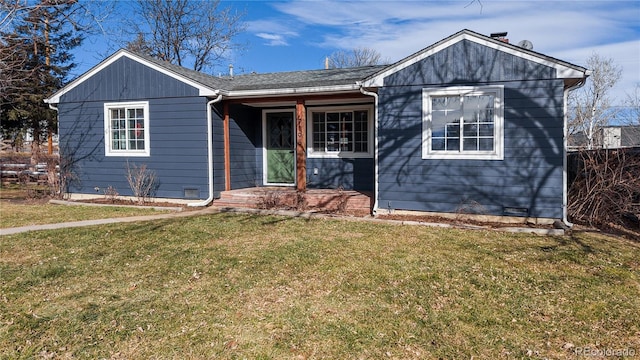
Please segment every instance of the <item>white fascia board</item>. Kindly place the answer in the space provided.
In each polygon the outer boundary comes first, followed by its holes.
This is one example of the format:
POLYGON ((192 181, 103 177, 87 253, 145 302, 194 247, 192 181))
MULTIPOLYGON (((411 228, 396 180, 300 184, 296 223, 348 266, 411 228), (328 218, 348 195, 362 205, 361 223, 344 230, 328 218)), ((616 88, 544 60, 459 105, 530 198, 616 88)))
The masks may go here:
POLYGON ((123 49, 121 49, 105 60, 82 75, 61 89, 49 98, 44 100, 45 103, 53 104, 57 104, 62 96, 80 84, 101 71, 123 57, 126 57, 164 74, 198 89, 200 96, 217 96, 219 92, 218 90, 210 88, 185 77, 181 76, 147 60, 123 49))
POLYGON ((556 69, 556 78, 562 79, 569 78, 583 78, 588 75, 583 71, 576 68, 562 64, 542 55, 538 55, 517 49, 512 48, 511 46, 494 41, 466 32, 459 35, 443 41, 430 48, 428 48, 401 62, 389 68, 364 82, 362 86, 369 87, 375 87, 384 86, 384 78, 418 62, 452 45, 464 40, 468 40, 488 47, 497 50, 540 64, 556 69))
POLYGON ((328 86, 293 88, 271 89, 246 90, 230 91, 223 91, 222 93, 228 98, 242 98, 261 97, 280 96, 306 94, 330 94, 342 92, 359 92, 360 85, 355 84, 328 86))

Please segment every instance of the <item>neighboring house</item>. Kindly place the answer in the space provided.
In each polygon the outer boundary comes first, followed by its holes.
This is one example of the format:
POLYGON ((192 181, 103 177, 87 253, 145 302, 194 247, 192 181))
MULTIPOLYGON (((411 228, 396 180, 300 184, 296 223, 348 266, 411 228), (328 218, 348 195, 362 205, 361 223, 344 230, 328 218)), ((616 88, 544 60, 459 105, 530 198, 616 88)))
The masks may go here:
POLYGON ((156 197, 192 200, 204 205, 226 190, 260 186, 294 186, 301 190, 309 188, 341 188, 373 192, 375 210, 406 210, 453 213, 472 207, 489 215, 511 215, 553 219, 563 218, 565 206, 566 97, 569 89, 582 85, 589 72, 584 68, 465 29, 391 65, 221 77, 210 76, 133 53, 120 50, 46 100, 58 109, 61 152, 74 160, 77 181, 67 190, 73 194, 93 194, 112 185, 124 196, 128 187, 124 175, 127 162, 146 165, 156 173, 160 181, 156 197))
POLYGON ((608 149, 631 147, 640 147, 640 126, 608 126, 602 128, 599 134, 601 138, 602 147, 608 149))
MULTIPOLYGON (((620 125, 618 126, 606 126, 597 130, 594 135, 594 149, 598 148, 610 149, 636 147, 640 147, 640 126, 634 125, 620 125)), ((582 131, 574 134, 569 135, 568 144, 568 149, 571 151, 586 149, 588 141, 586 136, 582 131)))

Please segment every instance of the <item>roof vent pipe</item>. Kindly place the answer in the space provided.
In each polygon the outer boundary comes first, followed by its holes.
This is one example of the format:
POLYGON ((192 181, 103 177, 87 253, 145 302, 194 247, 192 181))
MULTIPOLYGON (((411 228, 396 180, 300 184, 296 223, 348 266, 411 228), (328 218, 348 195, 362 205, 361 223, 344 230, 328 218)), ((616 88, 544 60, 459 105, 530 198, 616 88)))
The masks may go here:
POLYGON ((232 77, 234 76, 233 71, 233 64, 230 64, 229 67, 229 76, 232 77))

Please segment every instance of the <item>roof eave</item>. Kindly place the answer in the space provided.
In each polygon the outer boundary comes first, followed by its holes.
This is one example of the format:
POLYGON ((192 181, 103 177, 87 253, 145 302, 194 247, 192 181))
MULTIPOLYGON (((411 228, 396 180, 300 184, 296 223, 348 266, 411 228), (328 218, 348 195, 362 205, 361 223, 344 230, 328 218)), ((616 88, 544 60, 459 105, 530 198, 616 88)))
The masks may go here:
POLYGON ((236 90, 226 91, 222 91, 224 96, 229 99, 235 99, 261 97, 273 97, 299 95, 320 95, 355 92, 359 92, 360 86, 356 83, 351 84, 337 85, 328 86, 304 87, 273 89, 236 90))

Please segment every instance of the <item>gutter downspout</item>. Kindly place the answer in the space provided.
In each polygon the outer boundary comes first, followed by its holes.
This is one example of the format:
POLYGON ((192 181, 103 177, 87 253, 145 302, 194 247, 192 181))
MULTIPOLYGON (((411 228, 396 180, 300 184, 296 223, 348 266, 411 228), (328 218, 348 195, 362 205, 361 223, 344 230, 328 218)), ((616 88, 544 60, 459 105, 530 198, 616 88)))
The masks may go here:
POLYGON ((587 70, 585 73, 585 77, 575 84, 569 87, 564 89, 563 99, 564 103, 563 136, 563 181, 562 179, 563 187, 562 212, 562 223, 570 228, 575 225, 568 220, 568 175, 567 166, 568 168, 567 160, 568 138, 568 95, 570 91, 577 89, 583 86, 586 81, 586 77, 590 75, 591 71, 587 70))
POLYGON ((363 87, 362 83, 358 82, 360 92, 364 95, 371 96, 374 98, 374 204, 372 208, 372 215, 376 216, 378 208, 379 178, 379 174, 378 165, 379 161, 378 150, 378 94, 374 92, 368 91, 363 87))
POLYGON ((222 95, 217 90, 218 97, 208 102, 207 103, 207 129, 208 143, 207 141, 208 149, 208 178, 209 194, 208 198, 202 201, 187 204, 188 207, 201 207, 206 206, 213 201, 214 197, 214 189, 213 166, 213 137, 212 114, 212 105, 222 100, 222 95))

